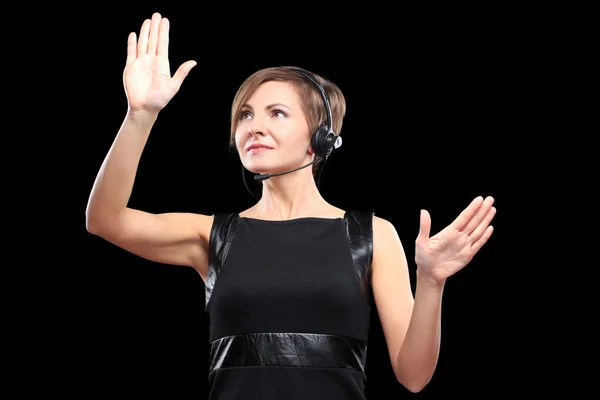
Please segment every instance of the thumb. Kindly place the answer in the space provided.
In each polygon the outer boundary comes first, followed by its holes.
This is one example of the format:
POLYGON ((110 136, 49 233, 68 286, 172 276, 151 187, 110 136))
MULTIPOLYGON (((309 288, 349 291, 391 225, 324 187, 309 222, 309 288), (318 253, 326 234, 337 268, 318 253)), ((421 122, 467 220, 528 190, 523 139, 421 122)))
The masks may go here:
POLYGON ((427 240, 429 239, 431 223, 431 219, 429 213, 424 209, 422 209, 420 213, 420 227, 419 232, 417 238, 417 242, 427 240))
POLYGON ((172 88, 175 92, 179 90, 184 80, 187 76, 193 67, 197 65, 196 61, 191 60, 184 63, 179 67, 175 73, 172 78, 172 88))

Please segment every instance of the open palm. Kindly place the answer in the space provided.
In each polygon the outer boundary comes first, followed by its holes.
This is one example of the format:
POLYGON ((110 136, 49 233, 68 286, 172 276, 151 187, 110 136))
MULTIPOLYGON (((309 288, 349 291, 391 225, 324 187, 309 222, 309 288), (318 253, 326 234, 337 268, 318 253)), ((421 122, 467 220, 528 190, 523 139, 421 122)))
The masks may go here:
POLYGON ((488 240, 493 232, 493 228, 490 224, 496 213, 496 209, 492 206, 495 200, 491 197, 484 198, 477 196, 452 223, 430 238, 431 219, 429 213, 423 209, 421 213, 420 228, 418 236, 415 242, 415 260, 417 267, 437 281, 443 281, 454 274, 468 264, 476 254, 488 240))
POLYGON ((125 89, 130 110, 137 110, 158 111, 165 107, 168 103, 179 90, 183 81, 191 69, 195 66, 196 62, 191 60, 184 63, 179 67, 175 74, 171 77, 168 55, 169 37, 169 21, 158 13, 153 13, 152 18, 144 21, 140 30, 139 38, 136 42, 136 35, 133 31, 128 37, 126 66, 123 75, 125 89))

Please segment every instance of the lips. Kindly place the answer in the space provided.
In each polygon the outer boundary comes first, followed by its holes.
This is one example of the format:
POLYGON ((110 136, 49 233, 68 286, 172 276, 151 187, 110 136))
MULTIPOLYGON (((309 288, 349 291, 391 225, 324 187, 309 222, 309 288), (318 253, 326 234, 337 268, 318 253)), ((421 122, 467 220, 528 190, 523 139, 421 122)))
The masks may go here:
POLYGON ((254 145, 250 145, 247 149, 247 151, 255 151, 255 152, 268 150, 273 148, 268 146, 260 144, 252 144, 254 145))
POLYGON ((254 147, 254 148, 249 149, 247 153, 253 155, 253 154, 257 154, 271 150, 271 148, 263 147, 254 147))

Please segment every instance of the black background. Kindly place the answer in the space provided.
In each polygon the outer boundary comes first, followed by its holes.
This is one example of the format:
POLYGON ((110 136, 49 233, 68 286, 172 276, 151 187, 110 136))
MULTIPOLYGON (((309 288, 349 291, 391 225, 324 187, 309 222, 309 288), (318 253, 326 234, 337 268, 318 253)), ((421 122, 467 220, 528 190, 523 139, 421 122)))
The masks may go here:
MULTIPOLYGON (((432 216, 432 235, 451 222, 476 195, 495 196, 497 210, 492 238, 465 269, 449 279, 444 293, 442 343, 439 364, 431 383, 416 396, 423 399, 470 395, 482 398, 515 391, 514 387, 531 381, 521 373, 529 368, 530 354, 521 350, 530 339, 517 306, 522 287, 523 262, 517 257, 525 238, 517 215, 526 194, 540 182, 531 178, 535 170, 528 148, 536 137, 532 108, 541 83, 535 35, 516 35, 521 22, 483 19, 464 24, 394 26, 393 21, 363 23, 346 20, 347 25, 318 31, 311 21, 287 24, 285 17, 270 25, 255 17, 214 26, 208 13, 200 15, 186 8, 145 6, 135 10, 91 10, 70 21, 71 30, 68 72, 76 77, 71 116, 80 134, 72 138, 76 167, 70 164, 71 214, 75 217, 74 237, 53 250, 71 267, 53 276, 66 288, 55 292, 69 329, 58 329, 62 345, 49 351, 67 360, 68 372, 52 382, 64 392, 85 398, 93 395, 181 399, 206 397, 208 319, 203 310, 204 287, 199 275, 190 269, 153 263, 128 253, 85 231, 85 207, 95 176, 125 116, 126 102, 122 81, 128 32, 139 31, 142 21, 157 10, 171 20, 170 55, 172 71, 189 58, 198 61, 178 93, 160 115, 144 151, 129 206, 151 212, 183 211, 210 214, 223 211, 242 211, 255 201, 243 185, 240 160, 227 151, 230 105, 239 84, 256 69, 279 65, 296 65, 325 76, 340 86, 349 106, 342 131, 343 146, 332 154, 320 179, 324 199, 341 208, 370 210, 394 224, 404 245, 414 281, 414 243, 419 227, 419 209, 426 208, 432 216)), ((369 399, 395 399, 413 396, 394 379, 378 318, 374 314, 367 370, 369 399)), ((257 194, 260 187, 249 179, 250 188, 257 194)), ((539 389, 525 385, 519 393, 539 389)))

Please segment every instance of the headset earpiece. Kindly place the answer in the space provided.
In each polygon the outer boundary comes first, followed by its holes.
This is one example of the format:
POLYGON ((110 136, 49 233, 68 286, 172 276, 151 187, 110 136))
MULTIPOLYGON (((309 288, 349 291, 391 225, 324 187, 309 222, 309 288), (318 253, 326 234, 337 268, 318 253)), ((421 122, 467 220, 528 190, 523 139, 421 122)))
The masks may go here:
POLYGON ((322 157, 326 157, 336 148, 340 147, 342 141, 341 137, 336 136, 326 125, 322 125, 324 126, 319 127, 311 139, 311 146, 316 155, 322 157))

